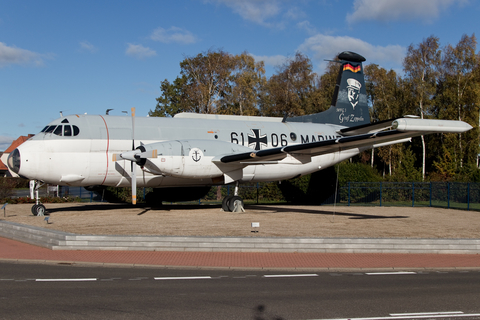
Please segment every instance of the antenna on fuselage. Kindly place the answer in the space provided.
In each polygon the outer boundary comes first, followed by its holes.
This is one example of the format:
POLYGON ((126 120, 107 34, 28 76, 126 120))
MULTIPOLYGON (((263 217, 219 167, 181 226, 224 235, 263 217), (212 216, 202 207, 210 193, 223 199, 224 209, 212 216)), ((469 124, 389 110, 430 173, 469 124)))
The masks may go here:
POLYGON ((64 112, 60 111, 60 117, 63 117, 63 113, 64 112))
POLYGON ((109 113, 111 110, 115 110, 113 109, 107 109, 106 111, 106 115, 109 115, 109 113))

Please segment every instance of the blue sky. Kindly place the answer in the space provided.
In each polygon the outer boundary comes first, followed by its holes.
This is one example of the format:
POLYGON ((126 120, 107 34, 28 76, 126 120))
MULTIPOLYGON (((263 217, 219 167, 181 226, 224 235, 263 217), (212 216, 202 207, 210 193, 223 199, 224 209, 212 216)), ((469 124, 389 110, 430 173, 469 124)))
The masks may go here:
POLYGON ((247 51, 257 59, 266 61, 267 76, 275 72, 275 67, 299 51, 309 56, 314 65, 315 71, 321 74, 325 65, 324 59, 332 59, 337 53, 347 50, 356 52, 366 57, 366 63, 375 63, 385 68, 401 72, 403 58, 409 45, 415 45, 432 34, 440 38, 441 45, 457 44, 463 34, 479 34, 480 0, 301 0, 297 1, 267 0, 129 1, 0 0, 0 151, 6 149, 17 136, 38 132, 49 122, 59 117, 59 112, 66 114, 105 114, 106 109, 113 108, 110 114, 121 115, 123 111, 136 107, 138 116, 146 116, 149 110, 154 110, 160 91, 160 82, 166 79, 173 81, 180 72, 179 63, 187 56, 218 49, 237 54, 247 51))

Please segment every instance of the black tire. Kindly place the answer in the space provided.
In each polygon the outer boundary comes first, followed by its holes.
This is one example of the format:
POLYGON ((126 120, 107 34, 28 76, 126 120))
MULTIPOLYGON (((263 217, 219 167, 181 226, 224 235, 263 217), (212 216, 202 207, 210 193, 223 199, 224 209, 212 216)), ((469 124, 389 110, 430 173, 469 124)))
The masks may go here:
POLYGON ((230 200, 235 196, 226 196, 222 201, 222 207, 223 211, 227 212, 231 212, 230 207, 229 209, 230 200))
POLYGON ((36 209, 37 213, 37 217, 40 213, 40 215, 45 215, 46 211, 46 209, 44 205, 43 204, 39 204, 39 206, 38 204, 36 209))
POLYGON ((239 196, 233 196, 230 200, 228 205, 230 213, 231 212, 233 212, 235 208, 236 204, 237 206, 241 206, 243 209, 243 199, 239 196))
POLYGON ((46 209, 44 205, 42 204, 38 204, 40 205, 33 205, 31 210, 34 216, 38 216, 39 214, 41 215, 45 215, 46 209))

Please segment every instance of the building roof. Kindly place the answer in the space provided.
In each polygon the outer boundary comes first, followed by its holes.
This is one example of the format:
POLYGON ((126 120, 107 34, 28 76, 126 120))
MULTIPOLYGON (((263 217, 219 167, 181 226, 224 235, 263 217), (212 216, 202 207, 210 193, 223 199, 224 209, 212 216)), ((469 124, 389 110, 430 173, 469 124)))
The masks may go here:
MULTIPOLYGON (((28 136, 21 136, 12 142, 12 143, 0 156, 1 158, 3 155, 3 154, 7 155, 13 151, 20 145, 30 138, 34 136, 33 134, 29 134, 28 136)), ((6 164, 5 165, 1 159, 0 161, 0 171, 8 171, 6 164)))
MULTIPOLYGON (((8 169, 5 164, 1 161, 1 158, 0 161, 0 171, 8 171, 8 169)), ((3 154, 3 152, 0 152, 0 159, 3 154)))
POLYGON ((34 136, 33 134, 29 134, 28 136, 21 136, 12 142, 12 144, 3 152, 5 153, 9 153, 16 149, 16 148, 30 138, 34 136))

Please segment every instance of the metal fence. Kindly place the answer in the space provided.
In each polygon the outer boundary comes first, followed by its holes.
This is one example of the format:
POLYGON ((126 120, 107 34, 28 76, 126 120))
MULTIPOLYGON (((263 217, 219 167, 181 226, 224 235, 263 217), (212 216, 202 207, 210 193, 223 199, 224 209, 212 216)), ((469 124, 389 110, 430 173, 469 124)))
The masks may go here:
MULTIPOLYGON (((480 210, 480 183, 444 182, 350 182, 345 185, 340 187, 337 196, 337 204, 352 205, 396 206, 409 206, 416 207, 423 206, 452 208, 470 210, 480 210)), ((325 202, 330 204, 334 202, 334 195, 325 202)))
MULTIPOLYGON (((80 198, 84 202, 98 202, 102 201, 102 195, 92 191, 89 191, 82 187, 70 187, 47 185, 45 185, 39 189, 39 197, 67 197, 80 198)), ((30 191, 27 189, 15 189, 13 193, 14 193, 14 197, 30 197, 30 191)))
MULTIPOLYGON (((321 205, 328 205, 333 204, 351 206, 386 206, 437 207, 451 208, 469 210, 480 210, 480 183, 442 182, 350 182, 338 188, 337 195, 332 189, 332 195, 321 205)), ((285 202, 278 188, 272 188, 272 184, 264 183, 253 183, 245 185, 240 185, 239 193, 246 202, 257 203, 285 202)), ((40 189, 40 196, 51 196, 80 198, 83 202, 99 202, 104 201, 104 197, 100 192, 88 191, 82 187, 69 187, 45 186, 40 189)), ((205 198, 195 201, 195 203, 221 203, 221 199, 226 195, 234 193, 234 186, 220 186, 220 192, 215 186, 205 198)), ((14 192, 16 197, 29 196, 28 188, 14 192)), ((149 192, 149 188, 140 188, 138 196, 144 199, 145 194, 149 192)))

